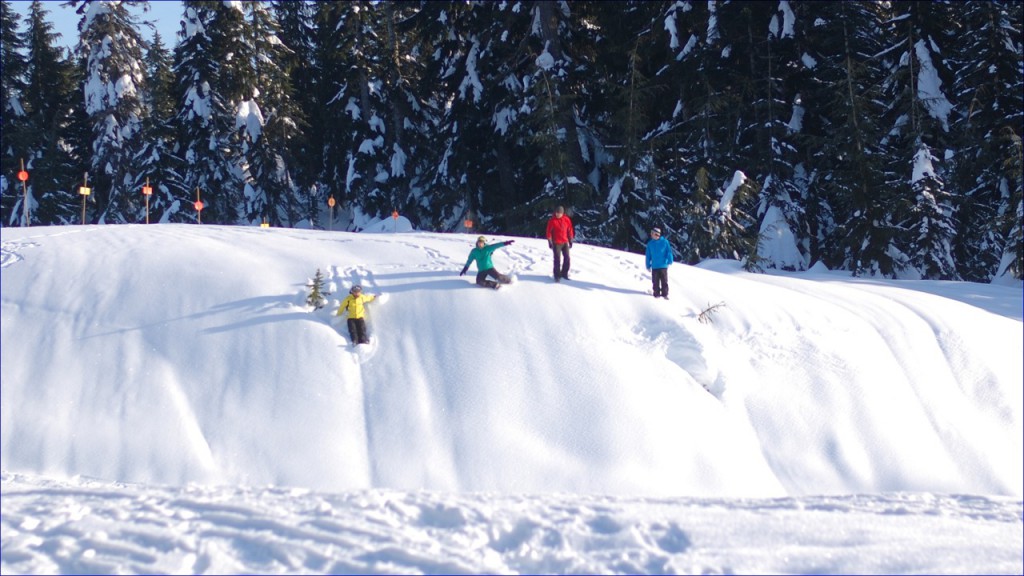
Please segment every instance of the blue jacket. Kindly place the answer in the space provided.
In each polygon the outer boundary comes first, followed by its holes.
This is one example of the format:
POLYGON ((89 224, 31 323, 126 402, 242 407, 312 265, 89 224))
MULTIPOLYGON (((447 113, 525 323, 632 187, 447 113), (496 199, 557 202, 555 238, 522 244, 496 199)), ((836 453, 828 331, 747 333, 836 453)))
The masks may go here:
POLYGON ((667 268, 673 263, 674 259, 673 252, 669 242, 664 236, 656 240, 652 239, 647 243, 645 252, 646 266, 647 269, 654 269, 667 268))

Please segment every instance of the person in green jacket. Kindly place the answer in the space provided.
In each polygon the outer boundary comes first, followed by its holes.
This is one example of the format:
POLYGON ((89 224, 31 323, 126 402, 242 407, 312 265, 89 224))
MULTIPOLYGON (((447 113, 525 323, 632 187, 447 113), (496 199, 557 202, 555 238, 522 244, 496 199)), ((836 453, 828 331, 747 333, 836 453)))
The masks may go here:
POLYGON ((479 236, 476 245, 471 251, 464 267, 459 276, 465 275, 471 263, 475 260, 478 271, 476 281, 478 286, 496 289, 502 284, 507 284, 512 281, 509 276, 496 271, 492 262, 492 253, 499 248, 513 244, 514 240, 487 245, 485 236, 479 236), (488 279, 488 277, 494 277, 497 281, 488 279))

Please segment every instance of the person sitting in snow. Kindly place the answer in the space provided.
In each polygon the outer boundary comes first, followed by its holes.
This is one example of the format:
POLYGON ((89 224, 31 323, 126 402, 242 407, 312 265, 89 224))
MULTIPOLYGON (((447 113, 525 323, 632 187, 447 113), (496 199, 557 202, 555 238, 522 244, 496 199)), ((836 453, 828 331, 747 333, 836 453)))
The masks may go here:
POLYGON ((652 273, 653 293, 655 298, 663 297, 667 300, 669 295, 668 278, 668 267, 673 263, 674 257, 671 246, 667 239, 662 237, 660 228, 654 227, 649 234, 651 238, 646 246, 645 255, 646 269, 652 273))
POLYGON ((507 284, 511 282, 511 278, 496 271, 492 262, 492 253, 499 248, 514 244, 513 240, 487 245, 485 236, 479 236, 476 245, 471 251, 464 267, 459 276, 465 275, 471 263, 475 260, 478 271, 476 282, 478 286, 496 289, 502 284, 507 284), (487 279, 493 276, 497 281, 487 279))
POLYGON ((362 286, 356 285, 351 288, 349 294, 342 301, 335 316, 341 316, 346 313, 348 314, 347 324, 350 336, 350 340, 353 345, 369 343, 365 319, 365 309, 364 305, 374 300, 377 296, 362 294, 362 286))

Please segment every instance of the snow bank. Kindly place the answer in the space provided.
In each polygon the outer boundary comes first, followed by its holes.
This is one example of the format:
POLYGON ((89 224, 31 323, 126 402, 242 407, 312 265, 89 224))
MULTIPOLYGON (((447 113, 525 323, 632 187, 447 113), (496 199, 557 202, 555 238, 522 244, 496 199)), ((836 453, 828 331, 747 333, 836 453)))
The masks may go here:
POLYGON ((53 227, 3 230, 0 453, 5 471, 157 484, 274 485, 333 491, 370 488, 513 493, 563 492, 655 496, 766 497, 920 491, 1022 496, 1022 333, 1020 288, 959 283, 907 283, 857 280, 829 272, 751 276, 729 261, 671 268, 672 301, 651 299, 642 256, 577 244, 573 251, 573 281, 550 283, 550 253, 544 240, 524 238, 494 254, 499 271, 517 273, 519 282, 499 292, 480 290, 459 273, 476 235, 388 232, 386 220, 377 234, 185 225, 53 227), (352 355, 333 306, 314 312, 305 307, 306 281, 319 267, 335 291, 357 281, 370 292, 390 294, 387 303, 370 304, 370 322, 380 348, 369 357, 352 355), (709 324, 699 321, 700 312, 721 301, 709 324))

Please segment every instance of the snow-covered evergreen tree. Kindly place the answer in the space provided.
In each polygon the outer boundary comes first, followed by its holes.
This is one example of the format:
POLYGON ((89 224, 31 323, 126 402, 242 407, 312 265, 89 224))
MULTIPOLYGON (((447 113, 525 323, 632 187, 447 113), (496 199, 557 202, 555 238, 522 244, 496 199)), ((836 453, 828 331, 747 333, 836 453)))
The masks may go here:
POLYGON ((757 170, 756 180, 762 182, 757 211, 761 228, 756 257, 758 267, 803 270, 810 264, 808 254, 810 229, 803 206, 799 177, 802 173, 798 148, 804 110, 801 93, 809 64, 799 56, 796 35, 812 22, 802 10, 800 21, 789 0, 782 0, 763 16, 752 12, 748 21, 748 35, 751 39, 750 64, 756 87, 751 108, 752 116, 748 121, 741 140, 746 142, 745 165, 757 170), (760 28, 766 17, 768 22, 764 41, 757 38, 766 31, 760 28))
POLYGON ((806 172, 816 174, 808 183, 808 199, 804 208, 816 210, 817 217, 808 220, 816 229, 820 250, 818 258, 831 268, 848 270, 857 275, 874 274, 893 275, 897 265, 889 248, 896 233, 895 223, 891 220, 890 193, 883 180, 883 165, 886 155, 879 142, 886 130, 880 126, 883 110, 879 88, 883 76, 876 59, 883 46, 881 5, 873 3, 802 3, 803 8, 815 9, 803 19, 814 23, 804 30, 807 44, 803 59, 813 66, 814 73, 801 94, 804 109, 802 147, 807 151, 806 172))
POLYGON ((439 137, 437 166, 430 187, 440 201, 430 206, 436 221, 445 229, 460 229, 468 218, 475 230, 510 229, 516 224, 514 209, 536 184, 527 178, 528 168, 516 160, 518 148, 528 145, 516 135, 523 111, 519 105, 523 82, 517 71, 517 50, 528 33, 530 20, 524 3, 424 3, 422 19, 424 40, 436 46, 425 75, 432 79, 445 106, 436 131, 439 137))
POLYGON ((925 278, 949 280, 958 278, 951 245, 955 232, 951 216, 953 210, 950 200, 950 196, 935 173, 933 165, 935 159, 926 146, 921 146, 915 156, 911 181, 912 190, 916 193, 914 205, 911 209, 913 227, 910 247, 911 265, 922 273, 925 278))
MULTIPOLYGON (((172 53, 164 46, 162 37, 156 32, 144 56, 148 81, 144 99, 149 113, 143 123, 144 140, 142 150, 137 159, 137 171, 134 188, 138 190, 148 183, 152 191, 149 201, 149 222, 179 222, 191 220, 181 202, 190 195, 182 179, 183 166, 180 158, 174 154, 175 138, 174 117, 178 110, 174 98, 175 88, 172 53)), ((146 218, 140 215, 138 219, 143 222, 146 218)), ((146 210, 144 199, 142 210, 146 210)))
POLYGON ((123 2, 83 2, 77 9, 82 18, 79 24, 81 50, 87 55, 83 92, 84 104, 92 129, 92 142, 89 175, 97 214, 89 220, 115 223, 140 221, 142 198, 136 184, 139 180, 136 162, 143 147, 142 125, 149 112, 143 101, 146 88, 146 77, 142 51, 144 43, 139 34, 137 24, 123 2))
MULTIPOLYGON (((581 101, 585 99, 589 82, 588 72, 592 67, 592 41, 583 30, 589 6, 561 1, 537 1, 530 6, 531 28, 527 42, 531 49, 520 74, 526 82, 518 105, 526 113, 522 127, 538 154, 536 169, 541 180, 523 207, 527 218, 534 217, 540 223, 556 204, 570 207, 587 206, 596 199, 595 189, 588 180, 588 162, 583 158, 587 144, 586 135, 580 133, 580 127, 587 124, 579 115, 581 101)), ((578 227, 585 233, 587 224, 581 221, 578 227)))
POLYGON ((0 90, 3 100, 0 104, 3 140, 3 145, 0 151, 0 196, 2 203, 0 210, 0 222, 13 222, 15 217, 13 211, 17 196, 23 196, 23 185, 14 177, 20 170, 27 151, 28 123, 23 101, 25 95, 27 64, 23 53, 24 45, 23 39, 18 29, 20 18, 7 0, 1 0, 0 5, 0 90))
POLYGON ((323 274, 318 267, 313 278, 308 280, 306 285, 309 290, 306 300, 306 304, 317 310, 327 305, 327 297, 332 293, 325 291, 325 279, 323 274))
POLYGON ((610 79, 601 83, 588 83, 575 108, 587 111, 580 118, 579 132, 588 169, 588 184, 604 193, 595 197, 592 209, 582 212, 589 241, 624 249, 641 250, 648 239, 648 231, 654 226, 662 227, 670 241, 679 239, 673 232, 676 221, 674 206, 678 205, 678 187, 665 175, 668 170, 659 163, 672 161, 665 148, 672 146, 676 121, 673 117, 673 101, 666 102, 665 94, 673 94, 670 66, 672 61, 668 35, 655 32, 663 27, 664 7, 661 3, 629 2, 625 3, 595 3, 581 16, 586 24, 578 33, 585 37, 592 53, 587 54, 588 75, 610 79))
POLYGON ((332 191, 336 190, 353 211, 352 226, 358 228, 374 217, 389 217, 394 209, 407 213, 416 221, 421 206, 428 203, 423 197, 422 187, 434 162, 431 156, 431 130, 435 122, 428 90, 430 84, 418 84, 423 75, 418 65, 417 40, 414 30, 402 34, 401 23, 415 19, 419 7, 411 4, 360 2, 325 5, 320 11, 320 25, 323 29, 321 51, 328 99, 324 158, 325 166, 323 180, 332 191))
POLYGON ((942 262, 952 258, 952 254, 924 254, 919 251, 939 248, 952 249, 943 242, 920 242, 920 232, 925 229, 935 232, 955 229, 955 215, 952 210, 933 210, 921 207, 914 180, 908 179, 908 166, 918 166, 917 159, 923 147, 931 157, 934 176, 928 187, 938 202, 949 205, 945 199, 950 192, 945 189, 944 152, 949 144, 949 128, 955 112, 948 94, 953 81, 950 66, 942 48, 952 45, 954 32, 952 7, 943 3, 910 1, 893 3, 888 26, 889 45, 886 50, 887 76, 882 84, 887 108, 883 115, 889 125, 889 133, 881 139, 889 160, 886 167, 886 193, 891 195, 886 209, 897 226, 889 252, 907 255, 908 261, 892 271, 897 274, 922 274, 926 278, 938 272, 934 267, 912 271, 913 264, 925 261, 942 262), (943 218, 941 225, 933 218, 943 218))
MULTIPOLYGON (((743 258, 756 255, 758 231, 754 215, 757 185, 742 171, 746 160, 739 145, 746 107, 750 105, 755 84, 750 61, 743 50, 750 49, 750 35, 742 5, 712 1, 676 14, 675 28, 691 30, 691 37, 684 43, 679 40, 676 58, 680 64, 677 74, 687 80, 678 86, 680 117, 678 146, 684 158, 680 167, 688 177, 677 179, 689 188, 678 227, 682 236, 679 252, 688 262, 710 257, 743 258), (726 182, 724 187, 716 189, 715 182, 726 182)), ((767 24, 761 29, 766 35, 767 24)))
POLYGON ((721 192, 710 180, 709 171, 703 166, 695 168, 695 173, 684 203, 679 207, 678 220, 668 227, 663 227, 663 236, 671 233, 679 238, 673 243, 679 260, 684 263, 695 264, 718 253, 718 243, 717 239, 719 222, 717 215, 719 211, 721 192))
POLYGON ((1024 69, 1021 65, 1024 6, 1020 3, 974 1, 964 3, 956 16, 965 32, 955 36, 953 52, 956 64, 955 99, 961 112, 956 118, 954 129, 956 138, 953 176, 949 183, 957 188, 957 233, 954 239, 954 252, 960 275, 967 280, 986 281, 997 271, 1009 229, 999 214, 1014 214, 1016 209, 1009 202, 1009 191, 1016 185, 1005 167, 1015 154, 1011 139, 1001 133, 1007 128, 1019 137, 1024 123, 1024 69))
POLYGON ((247 186, 245 215, 249 222, 259 222, 264 218, 271 224, 277 226, 292 226, 308 218, 306 201, 300 195, 302 189, 293 178, 294 159, 291 144, 303 123, 300 110, 292 99, 293 93, 289 71, 285 66, 292 62, 290 50, 281 42, 279 25, 268 6, 260 3, 250 3, 246 5, 248 13, 248 51, 246 55, 255 74, 242 94, 250 96, 238 103, 236 126, 250 181, 247 186))
POLYGON ((421 64, 431 48, 430 44, 422 41, 416 26, 420 11, 418 7, 396 3, 385 3, 383 7, 384 41, 383 77, 386 96, 386 114, 389 128, 385 133, 388 161, 388 185, 395 199, 393 207, 415 223, 422 222, 427 223, 429 199, 424 197, 425 187, 431 176, 439 154, 433 145, 438 118, 439 100, 431 82, 426 80, 426 68, 421 64))
POLYGON ((235 139, 235 107, 239 101, 240 77, 249 61, 240 66, 236 54, 241 52, 244 20, 240 6, 213 1, 187 2, 184 10, 182 35, 175 51, 175 76, 178 82, 177 93, 181 107, 176 116, 178 132, 178 153, 184 160, 183 183, 189 194, 185 201, 195 202, 197 194, 204 205, 205 222, 235 223, 242 221, 244 179, 240 166, 241 152, 235 139))
POLYGON ((320 179, 325 188, 324 193, 335 197, 341 206, 361 214, 364 207, 374 204, 375 208, 392 203, 379 183, 387 179, 385 167, 387 163, 384 136, 386 125, 381 116, 380 90, 382 84, 377 47, 380 13, 367 1, 318 4, 318 20, 320 27, 318 50, 325 81, 322 86, 325 106, 323 172, 320 179))
POLYGON ((316 50, 316 8, 313 3, 284 0, 274 0, 271 5, 280 29, 279 38, 288 51, 278 51, 276 65, 288 73, 293 112, 289 114, 290 121, 295 125, 288 139, 287 147, 289 154, 288 164, 297 202, 301 203, 301 215, 314 226, 318 225, 327 206, 326 198, 318 193, 318 174, 323 161, 323 108, 319 90, 321 80, 320 65, 316 50))
POLYGON ((1005 232, 1007 239, 1000 263, 992 280, 1007 278, 1024 279, 1024 147, 1021 136, 1014 132, 1013 128, 1008 126, 1002 130, 1002 137, 1007 141, 1010 152, 1005 164, 1005 169, 1007 174, 1004 206, 1009 208, 999 214, 1000 225, 1005 232))
POLYGON ((482 190, 477 181, 490 175, 489 166, 494 167, 490 117, 477 105, 494 95, 492 76, 481 77, 480 63, 492 69, 488 47, 490 40, 481 40, 486 34, 481 21, 492 14, 492 6, 469 3, 423 2, 419 16, 421 41, 435 47, 426 57, 423 79, 434 87, 434 97, 449 103, 438 114, 437 125, 434 129, 436 163, 429 176, 430 201, 420 210, 437 230, 471 230, 478 224, 482 190))
MULTIPOLYGON (((28 185, 32 221, 42 223, 76 223, 80 221, 78 214, 78 196, 73 193, 87 167, 85 160, 89 155, 87 141, 82 139, 79 123, 84 116, 84 107, 72 104, 81 100, 79 68, 56 43, 61 39, 47 20, 48 11, 45 3, 35 0, 30 5, 23 39, 27 53, 26 85, 22 104, 27 116, 27 135, 23 141, 26 166, 31 175, 28 185)), ((16 222, 23 212, 20 200, 8 217, 16 222)))

